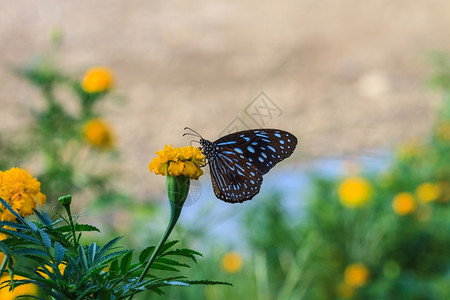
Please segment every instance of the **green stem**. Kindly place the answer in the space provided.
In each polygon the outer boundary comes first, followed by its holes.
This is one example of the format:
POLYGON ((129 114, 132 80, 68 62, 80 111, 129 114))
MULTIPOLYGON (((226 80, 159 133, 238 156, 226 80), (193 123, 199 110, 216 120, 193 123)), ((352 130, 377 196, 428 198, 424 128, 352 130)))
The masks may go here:
MULTIPOLYGON (((138 280, 138 283, 142 282, 152 265, 161 249, 167 240, 173 229, 181 213, 182 209, 182 205, 178 205, 172 201, 169 201, 171 209, 171 214, 169 222, 167 227, 159 242, 156 247, 151 256, 138 280)), ((133 295, 128 298, 131 300, 133 297, 133 295)))
POLYGON ((75 227, 73 222, 72 213, 71 215, 70 205, 64 205, 64 209, 65 208, 69 218, 69 221, 73 237, 74 242, 74 246, 76 250, 78 247, 78 241, 76 236, 75 227))

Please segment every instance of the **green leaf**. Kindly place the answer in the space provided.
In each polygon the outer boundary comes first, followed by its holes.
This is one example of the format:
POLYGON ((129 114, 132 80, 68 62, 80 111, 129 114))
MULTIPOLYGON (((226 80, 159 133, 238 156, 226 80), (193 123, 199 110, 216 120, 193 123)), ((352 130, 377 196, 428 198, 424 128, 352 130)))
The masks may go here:
POLYGON ((167 256, 171 255, 182 256, 190 258, 195 262, 197 263, 196 257, 194 256, 202 256, 202 254, 196 251, 190 249, 184 248, 180 249, 169 251, 160 256, 167 256))
POLYGON ((165 258, 160 258, 162 257, 158 258, 154 261, 163 264, 175 266, 186 267, 190 268, 191 267, 187 264, 178 262, 178 261, 173 260, 165 258))
POLYGON ((81 267, 82 267, 84 271, 87 271, 88 269, 88 264, 86 256, 86 254, 82 245, 80 244, 78 248, 78 252, 80 260, 81 267))
POLYGON ((160 256, 167 250, 179 242, 178 240, 173 240, 175 241, 171 241, 167 242, 162 246, 160 251, 159 252, 160 256))
POLYGON ((155 262, 151 265, 151 269, 155 269, 169 271, 179 272, 179 270, 175 268, 171 267, 167 265, 161 264, 155 262))
POLYGON ((192 285, 223 285, 234 286, 230 283, 221 281, 203 280, 182 280, 185 282, 192 285))
POLYGON ((127 272, 131 264, 132 257, 132 253, 131 251, 125 255, 122 259, 121 262, 120 267, 122 274, 128 273, 127 272))
MULTIPOLYGON (((88 232, 95 231, 100 232, 100 230, 94 226, 87 224, 76 224, 74 225, 75 231, 82 232, 88 232)), ((70 232, 72 231, 72 227, 70 225, 66 225, 56 228, 55 230, 59 232, 70 232)))
POLYGON ((139 256, 139 261, 142 263, 146 262, 149 258, 151 254, 152 254, 155 248, 155 246, 150 246, 142 250, 142 251, 139 256))
POLYGON ((16 254, 28 256, 41 256, 48 257, 48 253, 44 251, 38 249, 28 248, 21 248, 17 249, 13 249, 15 250, 13 252, 16 254))
POLYGON ((80 268, 79 269, 79 264, 77 262, 72 256, 68 255, 67 254, 68 264, 72 269, 73 269, 75 273, 81 274, 82 272, 80 268))
POLYGON ((99 259, 114 245, 122 238, 122 236, 118 236, 110 241, 106 244, 105 244, 97 255, 97 259, 99 259))
POLYGON ((9 229, 0 228, 0 232, 2 232, 10 235, 14 237, 20 238, 33 242, 33 243, 41 245, 41 241, 33 237, 27 235, 23 233, 17 231, 7 230, 9 229))
POLYGON ((98 247, 96 243, 94 241, 88 248, 88 259, 90 264, 92 265, 94 261, 97 251, 98 247))
POLYGON ((51 219, 45 211, 42 212, 42 214, 38 211, 34 209, 33 210, 34 212, 41 222, 45 225, 47 225, 47 226, 52 224, 52 220, 51 219))
MULTIPOLYGON (((80 285, 82 284, 91 278, 93 274, 95 274, 102 270, 109 262, 125 254, 126 253, 131 253, 132 250, 125 250, 121 251, 115 252, 106 256, 90 268, 82 279, 80 283, 80 285)), ((110 271, 111 273, 111 268, 110 271)))
POLYGON ((56 261, 58 265, 61 264, 62 260, 63 260, 66 249, 57 241, 55 241, 54 244, 54 253, 56 261))
POLYGON ((1 221, 0 224, 1 227, 6 226, 11 227, 17 229, 24 230, 28 230, 30 229, 26 226, 22 224, 15 222, 5 221, 1 221))
POLYGON ((52 245, 51 241, 50 236, 41 229, 38 229, 39 233, 40 234, 42 238, 46 248, 51 248, 51 243, 52 245))
POLYGON ((190 284, 185 282, 177 281, 164 281, 164 283, 168 285, 179 286, 190 286, 190 284))
POLYGON ((38 230, 38 228, 32 221, 26 220, 27 224, 31 229, 35 234, 38 230))

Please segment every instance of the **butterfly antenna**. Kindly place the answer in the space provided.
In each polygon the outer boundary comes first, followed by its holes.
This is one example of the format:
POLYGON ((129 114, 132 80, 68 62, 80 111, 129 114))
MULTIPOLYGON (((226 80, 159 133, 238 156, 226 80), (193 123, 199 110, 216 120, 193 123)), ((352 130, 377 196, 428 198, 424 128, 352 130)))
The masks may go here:
POLYGON ((193 132, 191 133, 184 133, 183 136, 188 135, 196 136, 202 139, 202 137, 199 133, 192 129, 188 127, 185 127, 184 130, 189 130, 193 132))
POLYGON ((191 139, 190 144, 192 147, 192 142, 195 142, 200 144, 200 142, 196 140, 192 140, 191 139))

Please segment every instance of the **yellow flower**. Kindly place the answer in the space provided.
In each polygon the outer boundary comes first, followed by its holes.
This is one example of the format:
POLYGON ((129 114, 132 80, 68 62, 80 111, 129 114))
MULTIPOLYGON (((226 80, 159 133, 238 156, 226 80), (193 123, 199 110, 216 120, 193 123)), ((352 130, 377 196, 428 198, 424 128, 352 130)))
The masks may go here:
MULTIPOLYGON (((17 212, 22 216, 25 216, 33 214, 33 209, 35 209, 38 203, 41 205, 45 204, 46 196, 40 192, 40 183, 28 173, 24 170, 19 168, 13 168, 6 171, 0 171, 0 197, 8 203, 17 212)), ((0 203, 0 221, 15 221, 15 216, 0 203)), ((0 235, 0 239, 7 238, 4 234, 0 235)))
POLYGON ((85 74, 82 80, 81 85, 83 90, 88 93, 98 93, 107 91, 111 89, 114 85, 114 81, 113 74, 111 70, 105 67, 95 67, 88 70, 85 74))
POLYGON ((192 179, 198 179, 203 173, 201 167, 205 165, 205 159, 201 151, 197 148, 190 146, 179 148, 172 148, 172 145, 165 145, 164 149, 156 152, 158 157, 153 158, 149 165, 149 171, 159 175, 167 176, 168 174, 172 176, 178 176, 183 175, 192 179))
POLYGON ((340 185, 338 191, 339 197, 342 204, 347 207, 351 208, 358 207, 364 205, 368 201, 371 196, 372 192, 372 188, 370 182, 364 178, 358 177, 350 177, 343 181, 340 185))
POLYGON ((415 192, 418 199, 423 202, 426 203, 436 200, 439 197, 440 193, 440 188, 437 184, 431 183, 423 183, 417 187, 415 192))
POLYGON ((108 123, 101 119, 93 119, 85 123, 83 130, 84 134, 87 141, 94 147, 102 149, 108 149, 112 147, 114 143, 114 139, 111 128, 108 123))
POLYGON ((441 140, 444 141, 450 141, 450 122, 448 121, 444 122, 443 122, 437 125, 436 132, 437 137, 441 140))
POLYGON ((425 148, 422 141, 418 138, 417 137, 413 137, 401 143, 397 150, 397 154, 400 159, 403 160, 411 159, 412 158, 421 156, 425 152, 425 148))
POLYGON ((411 213, 415 211, 416 207, 416 203, 413 197, 410 193, 403 192, 398 194, 394 197, 392 204, 393 209, 396 214, 403 216, 411 213))
POLYGON ((346 298, 352 298, 355 294, 355 289, 354 287, 349 285, 344 282, 341 282, 337 287, 337 295, 338 293, 339 297, 346 298))
POLYGON ((347 267, 344 272, 344 278, 345 282, 348 286, 355 287, 360 287, 364 285, 365 285, 368 280, 369 276, 369 272, 367 268, 364 264, 360 263, 355 263, 348 266, 347 267))
POLYGON ((224 255, 221 261, 222 267, 227 273, 233 273, 237 272, 241 270, 243 264, 243 260, 241 255, 237 252, 231 251, 224 255))
MULTIPOLYGON (((6 286, 0 289, 0 299, 5 300, 13 300, 20 296, 25 295, 34 295, 34 296, 38 295, 38 289, 37 285, 33 284, 29 283, 31 284, 26 284, 18 286, 12 291, 9 291, 9 286, 6 286)), ((5 274, 1 276, 0 281, 0 283, 5 281, 9 281, 11 279, 7 271, 5 274)), ((14 275, 14 280, 21 280, 26 279, 25 277, 14 275)))

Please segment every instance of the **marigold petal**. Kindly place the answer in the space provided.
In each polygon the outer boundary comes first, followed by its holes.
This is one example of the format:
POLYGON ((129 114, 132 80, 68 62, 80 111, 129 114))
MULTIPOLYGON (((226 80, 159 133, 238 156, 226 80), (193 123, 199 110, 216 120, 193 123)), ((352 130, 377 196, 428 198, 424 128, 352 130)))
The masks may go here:
POLYGON ((171 161, 168 168, 168 173, 172 176, 177 176, 182 175, 184 168, 184 163, 180 161, 171 161))

